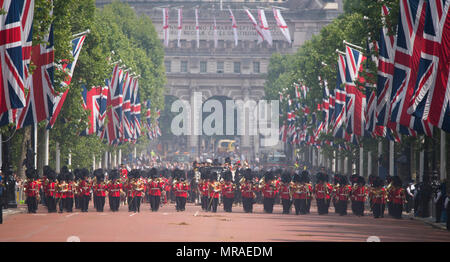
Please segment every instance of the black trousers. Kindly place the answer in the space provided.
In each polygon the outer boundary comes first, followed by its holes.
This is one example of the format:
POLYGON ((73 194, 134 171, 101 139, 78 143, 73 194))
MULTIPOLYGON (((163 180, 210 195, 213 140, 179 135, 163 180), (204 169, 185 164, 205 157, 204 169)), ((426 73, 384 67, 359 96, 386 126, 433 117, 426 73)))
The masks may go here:
POLYGON ((83 212, 88 212, 89 203, 90 197, 89 195, 82 195, 81 197, 81 201, 80 205, 82 213, 83 212))
POLYGON ((284 199, 282 198, 281 200, 283 208, 283 214, 289 214, 290 212, 291 203, 290 199, 284 199))
POLYGON ((265 198, 263 199, 264 211, 267 213, 273 213, 273 207, 275 199, 273 198, 265 198))
POLYGON ((444 204, 443 200, 444 201, 443 197, 440 197, 438 201, 436 203, 436 223, 440 223, 441 218, 444 204))
POLYGON ((74 198, 66 198, 65 204, 65 208, 68 212, 72 212, 73 210, 73 206, 74 198))
POLYGON ((128 209, 129 211, 133 211, 135 210, 133 198, 130 196, 128 196, 127 199, 128 209))
POLYGON ((318 213, 320 215, 324 214, 328 214, 328 205, 326 201, 326 199, 317 199, 317 203, 318 213))
POLYGON ((112 195, 109 199, 109 201, 110 209, 114 212, 118 211, 120 204, 120 197, 112 197, 112 195))
MULTIPOLYGON (((26 200, 28 208, 28 212, 31 213, 36 213, 37 207, 37 198, 35 197, 27 197, 27 200, 26 200)), ((0 203, 1 208, 3 207, 3 204, 1 200, 0 203)), ((0 210, 2 213, 1 209, 0 209, 0 210)))
POLYGON ((66 207, 67 203, 66 198, 60 198, 59 201, 59 211, 61 214, 66 207))
POLYGON ((359 216, 364 216, 364 202, 362 201, 352 201, 352 207, 354 215, 359 216))
POLYGON ((49 213, 58 211, 56 209, 56 201, 55 197, 51 196, 50 196, 48 197, 47 198, 47 203, 48 211, 49 213))
POLYGON ((393 211, 393 204, 392 202, 388 202, 387 205, 388 209, 388 213, 390 216, 394 216, 393 211))
MULTIPOLYGON (((211 208, 210 206, 211 211, 215 213, 217 212, 217 208, 219 201, 219 199, 217 198, 212 198, 211 208)), ((210 200, 211 202, 211 199, 210 200)))
POLYGON ((3 196, 0 195, 0 224, 2 224, 3 220, 3 198, 2 200, 3 196))
POLYGON ((344 200, 338 200, 336 203, 336 207, 339 214, 339 215, 344 216, 342 215, 347 215, 348 201, 344 200))
POLYGON ((132 211, 136 212, 140 212, 140 209, 141 199, 143 197, 139 196, 135 196, 134 198, 133 196, 131 203, 132 201, 132 211))
POLYGON ((446 226, 447 230, 449 230, 450 232, 450 203, 449 203, 446 208, 447 217, 446 226))
POLYGON ((253 207, 253 198, 249 198, 243 197, 242 200, 243 204, 243 208, 246 213, 252 213, 253 207))
POLYGON ((313 198, 307 198, 306 201, 306 213, 309 214, 310 212, 311 205, 312 199, 313 198))
POLYGON ((296 215, 301 214, 307 214, 308 212, 308 210, 307 199, 294 199, 294 204, 296 215))
POLYGON ((225 212, 232 212, 232 207, 234 199, 235 198, 228 198, 224 197, 223 199, 224 209, 225 212))
POLYGON ((80 199, 80 196, 74 196, 75 204, 75 209, 79 209, 81 208, 80 201, 81 203, 80 199))
POLYGON ((374 203, 372 209, 374 217, 375 218, 380 218, 384 217, 385 205, 386 204, 382 204, 374 203))
POLYGON ((201 202, 202 210, 206 210, 204 211, 208 210, 208 203, 209 205, 208 198, 209 200, 208 196, 202 196, 201 198, 201 202))
POLYGON ((403 205, 401 204, 392 203, 392 209, 391 213, 392 211, 392 216, 397 219, 401 219, 402 217, 403 205))
POLYGON ((151 210, 154 211, 158 211, 160 205, 160 201, 161 197, 159 196, 154 196, 150 195, 150 202, 151 210))
POLYGON ((96 196, 97 201, 97 205, 96 208, 97 212, 103 212, 105 203, 105 197, 103 196, 96 196))

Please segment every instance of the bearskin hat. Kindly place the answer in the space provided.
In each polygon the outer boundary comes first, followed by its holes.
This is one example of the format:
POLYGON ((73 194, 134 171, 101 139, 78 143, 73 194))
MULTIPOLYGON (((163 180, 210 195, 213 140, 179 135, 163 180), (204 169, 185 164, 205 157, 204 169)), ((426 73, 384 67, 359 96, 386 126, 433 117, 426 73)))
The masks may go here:
POLYGON ((93 175, 98 179, 96 180, 100 181, 104 180, 105 176, 104 171, 103 169, 98 169, 94 170, 93 175))
POLYGON ((149 177, 154 179, 155 178, 156 178, 158 174, 158 170, 154 167, 150 169, 149 173, 149 177))
POLYGON ((212 181, 217 181, 217 177, 218 175, 216 171, 212 171, 214 172, 210 172, 209 179, 212 181))
POLYGON ((298 174, 294 174, 293 178, 293 182, 303 183, 302 182, 302 176, 298 174))
POLYGON ((55 171, 53 169, 49 169, 47 172, 46 176, 49 180, 53 181, 56 180, 57 175, 55 171))
POLYGON ((392 181, 392 177, 390 175, 386 175, 386 178, 385 179, 387 184, 391 183, 392 181))
POLYGON ((228 170, 224 172, 223 175, 224 180, 227 181, 227 182, 232 180, 232 175, 231 171, 228 170))
POLYGON ((269 171, 264 174, 264 178, 266 182, 274 180, 274 175, 272 171, 269 171))
POLYGON ((359 175, 357 182, 359 185, 365 185, 365 181, 364 177, 360 176, 359 175))
POLYGON ((88 169, 84 168, 80 170, 80 177, 81 179, 85 179, 85 178, 89 177, 89 173, 88 169))
POLYGON ((26 177, 29 179, 37 179, 38 177, 38 173, 36 169, 27 169, 26 172, 26 177))
POLYGON ((401 187, 402 185, 402 181, 400 177, 398 176, 393 176, 392 178, 392 182, 395 187, 401 187))
POLYGON ((109 173, 109 178, 112 180, 119 179, 120 176, 119 173, 118 169, 112 169, 109 173))
POLYGON ((228 158, 225 158, 225 163, 230 164, 231 164, 231 160, 230 157, 226 157, 228 158))
POLYGON ((73 173, 75 181, 76 180, 77 180, 81 178, 81 171, 78 167, 77 169, 74 169, 73 173))
POLYGON ((348 184, 348 180, 346 176, 342 175, 340 177, 340 184, 343 185, 347 185, 348 184))
POLYGON ((374 182, 376 178, 377 177, 373 175, 369 175, 368 180, 369 184, 372 185, 373 185, 374 182))
POLYGON ((289 173, 287 172, 283 172, 281 176, 281 180, 283 183, 287 183, 291 182, 291 177, 289 173))
POLYGON ((141 173, 140 175, 141 171, 137 169, 132 169, 128 175, 131 178, 138 179, 141 175, 141 173))
POLYGON ((67 180, 66 179, 66 173, 60 172, 62 173, 57 174, 56 180, 57 179, 59 181, 67 180))
POLYGON ((379 177, 375 177, 373 181, 373 186, 376 187, 376 188, 384 186, 383 185, 383 180, 379 177))
POLYGON ((247 181, 251 181, 253 178, 253 173, 251 169, 249 168, 247 169, 245 169, 244 173, 244 177, 247 181))
POLYGON ((49 166, 47 165, 43 167, 43 175, 46 176, 47 176, 47 174, 53 169, 49 166))
POLYGON ((65 180, 68 181, 73 181, 74 179, 74 177, 73 173, 69 171, 69 172, 65 174, 65 180))
POLYGON ((351 175, 350 179, 350 183, 353 184, 359 183, 358 182, 359 176, 358 174, 354 174, 352 175, 351 175))
POLYGON ((309 172, 305 170, 301 172, 300 175, 301 182, 306 183, 308 183, 310 181, 309 172))
POLYGON ((325 174, 321 172, 319 172, 316 174, 316 178, 317 182, 323 182, 328 181, 328 176, 325 174))

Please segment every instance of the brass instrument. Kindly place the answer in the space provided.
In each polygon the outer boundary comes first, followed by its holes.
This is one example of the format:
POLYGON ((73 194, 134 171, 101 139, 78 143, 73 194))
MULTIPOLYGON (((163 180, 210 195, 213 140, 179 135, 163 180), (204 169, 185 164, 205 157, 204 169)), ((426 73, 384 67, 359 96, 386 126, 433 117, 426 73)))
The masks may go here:
POLYGON ((265 178, 264 177, 260 179, 262 180, 259 181, 258 189, 262 189, 265 185, 265 178))
POLYGON ((245 177, 243 177, 239 180, 239 184, 242 185, 246 182, 246 181, 245 177))

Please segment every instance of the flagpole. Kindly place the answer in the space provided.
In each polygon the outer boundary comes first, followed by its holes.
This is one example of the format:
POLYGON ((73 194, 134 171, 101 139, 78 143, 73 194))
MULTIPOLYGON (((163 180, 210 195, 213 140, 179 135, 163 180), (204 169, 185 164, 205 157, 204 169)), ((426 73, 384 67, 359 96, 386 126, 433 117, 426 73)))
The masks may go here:
POLYGON ((446 153, 447 155, 446 148, 446 133, 445 131, 441 129, 440 131, 441 135, 440 144, 440 178, 442 182, 447 177, 446 170, 446 153))
POLYGON ((91 32, 89 28, 88 30, 82 32, 72 35, 72 38, 74 38, 88 34, 91 32))
POLYGON ((341 51, 337 49, 335 50, 337 54, 338 53, 344 55, 347 53, 341 51))
MULTIPOLYGON (((419 158, 419 179, 416 179, 420 182, 424 181, 423 180, 424 170, 424 151, 423 149, 420 151, 419 158)), ((423 148, 424 141, 424 137, 422 136, 420 139, 420 143, 422 147, 423 148)))
POLYGON ((382 143, 380 140, 378 143, 378 161, 377 159, 378 167, 378 176, 380 176, 380 168, 381 164, 380 162, 382 155, 383 152, 382 151, 383 145, 382 147, 382 143))
POLYGON ((359 174, 360 176, 364 176, 363 173, 364 167, 363 169, 364 151, 362 144, 360 147, 359 157, 360 155, 359 164, 359 174))
POLYGON ((34 126, 34 135, 33 133, 34 141, 34 168, 37 168, 37 153, 38 155, 37 149, 38 151, 37 144, 38 144, 37 141, 38 140, 37 123, 35 123, 34 126))
POLYGON ((348 42, 345 40, 343 40, 343 42, 344 44, 349 46, 352 47, 357 48, 355 49, 360 49, 361 51, 365 51, 365 49, 361 47, 348 42))
POLYGON ((371 151, 368 151, 368 170, 366 178, 368 178, 369 175, 371 175, 372 169, 372 156, 371 151))
POLYGON ((60 155, 59 142, 56 142, 56 160, 55 169, 56 173, 59 173, 60 171, 60 155))
POLYGON ((390 176, 394 176, 394 141, 389 141, 389 174, 390 176))
POLYGON ((49 129, 45 128, 44 135, 44 166, 49 165, 49 129))

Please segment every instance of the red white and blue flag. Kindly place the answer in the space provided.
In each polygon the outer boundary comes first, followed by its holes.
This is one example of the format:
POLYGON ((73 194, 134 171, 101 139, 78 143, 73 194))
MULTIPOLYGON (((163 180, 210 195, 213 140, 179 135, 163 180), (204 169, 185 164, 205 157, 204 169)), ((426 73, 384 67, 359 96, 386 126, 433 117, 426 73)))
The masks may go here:
POLYGON ((68 86, 70 85, 74 70, 82 47, 86 37, 87 36, 83 35, 72 40, 72 49, 73 63, 67 63, 67 61, 62 61, 65 62, 62 67, 64 71, 68 74, 65 80, 60 84, 64 87, 67 87, 64 93, 56 95, 53 101, 53 111, 51 115, 51 118, 47 126, 48 129, 52 128, 61 110, 68 92, 69 90, 68 86))
POLYGON ((141 107, 139 90, 138 79, 134 78, 133 84, 132 103, 131 109, 132 113, 133 127, 133 138, 131 138, 135 141, 140 137, 141 133, 141 107))
POLYGON ((421 57, 421 52, 424 44, 423 37, 427 7, 425 0, 400 0, 400 13, 395 48, 395 54, 391 95, 390 116, 392 121, 423 134, 432 135, 432 127, 430 123, 412 115, 407 112, 414 94, 415 86, 421 83, 417 79, 420 74, 419 66, 421 57))
POLYGON ((130 76, 128 72, 127 71, 124 75, 123 82, 123 98, 122 109, 121 128, 120 126, 121 132, 121 136, 120 138, 121 142, 126 141, 130 141, 133 135, 133 124, 131 108, 132 77, 130 76))
POLYGON ((100 130, 102 125, 100 115, 101 106, 104 95, 103 93, 104 89, 102 86, 96 87, 92 87, 89 91, 84 84, 82 87, 83 107, 85 110, 89 111, 89 115, 88 119, 89 127, 81 133, 84 135, 89 135, 96 134, 100 130))
POLYGON ((22 23, 24 7, 28 4, 28 0, 2 0, 0 3, 0 9, 6 10, 6 14, 0 16, 0 65, 1 69, 0 74, 0 114, 10 109, 22 108, 26 105, 25 90, 25 78, 24 71, 23 52, 22 48, 24 40, 23 37, 23 28, 22 23))
POLYGON ((345 76, 346 66, 345 56, 339 53, 338 58, 338 63, 336 83, 335 94, 335 110, 333 122, 333 133, 334 137, 343 138, 345 137, 345 130, 344 126, 346 117, 346 109, 345 111, 346 103, 346 93, 343 84, 345 80, 345 76))
POLYGON ((122 115, 123 93, 123 72, 117 64, 114 68, 113 73, 109 87, 108 91, 107 104, 107 108, 106 115, 108 119, 108 123, 102 132, 101 138, 107 140, 109 144, 119 143, 120 137, 120 131, 122 115))

